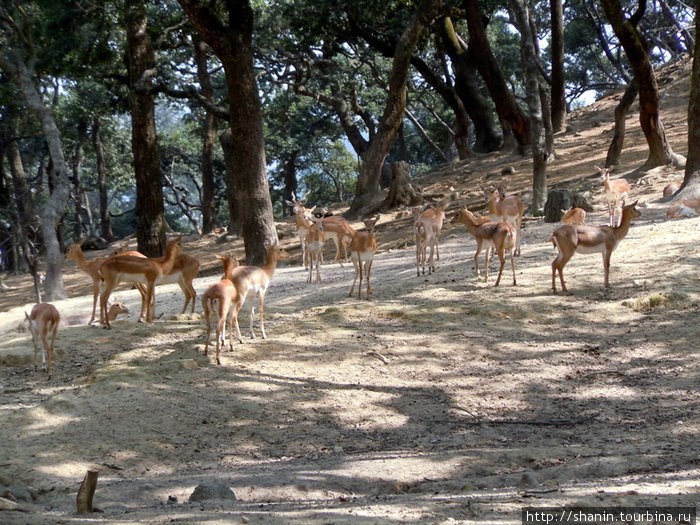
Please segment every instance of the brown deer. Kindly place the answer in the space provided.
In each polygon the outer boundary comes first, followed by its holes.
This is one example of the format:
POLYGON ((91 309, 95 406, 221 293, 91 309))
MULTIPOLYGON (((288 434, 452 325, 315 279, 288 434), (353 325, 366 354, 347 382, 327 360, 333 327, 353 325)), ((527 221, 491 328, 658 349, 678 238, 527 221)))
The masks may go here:
MULTIPOLYGON (((614 227, 620 224, 616 219, 617 209, 623 207, 631 189, 630 185, 625 179, 621 178, 613 180, 610 179, 610 172, 613 171, 613 167, 599 168, 598 166, 594 166, 600 175, 604 182, 604 198, 607 205, 609 216, 609 226, 614 227)), ((619 218, 621 223, 622 217, 619 218)))
MULTIPOLYGON (((229 255, 223 256, 215 255, 222 263, 224 270, 224 275, 220 281, 209 286, 202 296, 202 304, 207 330, 204 355, 208 355, 208 350, 211 332, 210 316, 215 311, 218 317, 216 334, 216 363, 220 365, 220 347, 225 346, 226 332, 226 325, 228 321, 229 347, 231 352, 233 348, 233 335, 232 326, 234 318, 238 328, 237 316, 242 305, 241 296, 232 281, 234 268, 238 266, 237 260, 229 255)), ((238 329, 237 334, 239 344, 243 342, 238 329)))
POLYGON ((464 224, 471 235, 476 239, 477 249, 474 256, 475 272, 478 278, 480 276, 478 258, 482 248, 486 248, 485 257, 485 275, 484 282, 487 282, 489 265, 490 249, 495 250, 500 260, 499 274, 494 286, 499 286, 505 263, 505 252, 509 251, 513 275, 513 286, 516 286, 516 277, 514 259, 514 253, 517 234, 515 226, 508 222, 483 222, 482 218, 477 217, 465 207, 451 220, 451 224, 464 224))
POLYGON ((39 303, 34 305, 30 313, 25 315, 28 321, 34 347, 34 371, 37 372, 38 348, 40 339, 43 347, 42 358, 43 365, 42 369, 46 370, 48 375, 47 379, 50 380, 51 376, 54 345, 60 321, 60 314, 54 305, 49 303, 39 303))
POLYGON ((554 246, 558 249, 558 254, 552 264, 552 292, 557 293, 555 277, 558 271, 563 294, 568 294, 563 277, 563 268, 575 253, 601 253, 603 257, 604 287, 609 288, 609 275, 611 254, 623 238, 627 235, 632 220, 641 216, 640 212, 636 209, 637 201, 631 204, 623 207, 620 225, 615 227, 607 226, 565 225, 554 231, 550 239, 554 246))
POLYGON ((366 282, 366 299, 371 294, 370 277, 371 269, 373 262, 373 258, 377 248, 375 227, 378 217, 364 221, 367 231, 365 232, 357 232, 350 242, 350 251, 355 273, 349 296, 353 295, 355 284, 359 275, 358 298, 361 298, 361 294, 363 275, 363 269, 366 282))

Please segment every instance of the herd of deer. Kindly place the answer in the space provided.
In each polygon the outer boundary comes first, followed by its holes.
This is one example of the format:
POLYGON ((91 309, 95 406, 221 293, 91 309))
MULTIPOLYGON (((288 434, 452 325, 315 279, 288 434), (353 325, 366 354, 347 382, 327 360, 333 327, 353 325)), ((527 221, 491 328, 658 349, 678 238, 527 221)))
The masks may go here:
MULTIPOLYGON (((95 323, 98 297, 100 302, 100 322, 108 329, 117 315, 129 311, 122 303, 108 303, 114 287, 121 282, 132 283, 139 291, 142 299, 139 320, 152 323, 155 318, 155 285, 177 283, 184 293, 185 301, 181 313, 185 313, 189 305, 194 313, 196 293, 192 282, 201 265, 197 259, 181 252, 181 235, 167 243, 165 257, 149 258, 136 251, 119 250, 108 257, 86 260, 80 243, 71 244, 65 258, 74 262, 93 279, 93 311, 87 325, 95 323)), ((603 192, 609 215, 608 226, 585 226, 586 212, 580 207, 562 211, 564 225, 555 230, 549 239, 558 252, 552 264, 551 289, 556 294, 556 276, 558 272, 562 293, 568 293, 563 279, 563 268, 575 253, 602 253, 605 287, 609 288, 610 255, 628 232, 632 219, 640 217, 636 202, 626 205, 631 185, 624 179, 610 179, 611 168, 596 168, 604 181, 603 192)), ((323 262, 322 249, 326 240, 333 239, 336 248, 335 263, 347 262, 349 251, 355 272, 349 295, 353 295, 358 280, 358 298, 362 298, 362 280, 366 281, 366 298, 371 294, 370 275, 377 244, 375 228, 378 217, 363 221, 367 231, 357 231, 341 216, 313 217, 305 207, 306 198, 293 196, 293 201, 285 201, 293 208, 301 249, 301 263, 308 271, 307 282, 312 282, 315 266, 316 282, 321 282, 320 267, 323 262)), ((211 331, 210 319, 213 313, 218 317, 216 333, 216 363, 220 364, 220 348, 225 345, 227 326, 229 337, 229 350, 233 349, 232 334, 242 344, 238 315, 248 296, 258 297, 261 336, 266 339, 264 324, 264 298, 279 260, 289 257, 277 243, 268 248, 264 266, 240 266, 234 257, 216 255, 223 265, 224 273, 220 281, 209 286, 202 296, 202 305, 207 331, 204 355, 208 354, 211 331)), ((514 256, 520 254, 521 234, 524 204, 518 196, 505 194, 507 181, 497 187, 485 189, 489 215, 478 217, 466 208, 459 210, 450 224, 464 224, 477 243, 474 261, 476 276, 480 277, 478 257, 485 248, 485 282, 488 282, 489 256, 494 250, 501 262, 495 286, 499 285, 506 262, 506 252, 510 257, 514 286, 517 285, 514 256)), ((446 205, 435 207, 413 207, 417 276, 435 271, 434 259, 439 260, 439 238, 445 216, 446 205)), ((59 324, 77 324, 85 320, 62 320, 54 304, 38 303, 27 316, 34 345, 34 367, 36 371, 39 340, 44 347, 43 363, 50 380, 53 349, 59 324)), ((250 337, 254 339, 254 305, 250 304, 250 337)), ((680 206, 693 210, 700 208, 696 202, 682 201, 680 206)))

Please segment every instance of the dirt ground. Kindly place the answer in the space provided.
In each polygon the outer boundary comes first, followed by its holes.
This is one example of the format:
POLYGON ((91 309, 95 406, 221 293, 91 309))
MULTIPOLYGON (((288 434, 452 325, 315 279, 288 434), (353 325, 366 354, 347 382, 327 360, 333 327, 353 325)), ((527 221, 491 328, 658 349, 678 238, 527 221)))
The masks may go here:
MULTIPOLYGON (((550 290, 552 247, 546 240, 557 225, 526 219, 521 256, 516 260, 518 286, 511 286, 508 267, 500 287, 493 287, 495 263, 487 284, 473 274, 474 241, 462 227, 444 226, 436 273, 416 277, 411 224, 395 213, 380 218, 370 301, 347 296, 353 276, 351 265, 325 264, 321 284, 307 284, 291 222, 279 224, 280 237, 293 258, 280 264, 266 299, 266 340, 256 338, 223 353, 221 367, 203 355, 205 327, 199 313, 179 315, 183 296, 175 284, 157 288, 157 312, 165 314, 152 325, 136 324, 139 296, 126 288, 116 293, 132 310, 109 331, 83 325, 60 330, 52 380, 33 372, 31 339, 21 320, 33 301, 28 278, 10 276, 0 301, 0 490, 18 500, 16 510, 0 511, 2 524, 115 523, 397 524, 520 523, 520 510, 529 506, 696 506, 700 498, 700 409, 698 343, 700 218, 667 221, 660 191, 667 182, 682 179, 682 170, 663 168, 644 173, 633 172, 646 159, 636 111, 629 116, 627 144, 618 173, 632 182, 632 197, 640 200, 642 214, 613 254, 610 292, 604 289, 599 255, 576 255, 564 270, 571 296, 553 295, 550 290), (75 498, 81 480, 90 467, 100 470, 94 505, 102 511, 85 517, 75 514, 75 498), (196 485, 217 482, 230 487, 236 499, 187 502, 196 485)), ((551 184, 586 192, 595 208, 587 223, 606 223, 600 180, 593 167, 604 163, 618 93, 570 116, 570 131, 556 137, 558 157, 548 167, 551 184)), ((530 160, 493 154, 452 165, 418 179, 426 191, 452 196, 448 219, 466 202, 476 209, 484 203, 480 185, 498 180, 503 167, 515 167, 510 189, 528 189, 530 160)), ((686 153, 687 64, 666 71, 663 119, 676 152, 686 153)), ((195 285, 199 296, 219 276, 214 254, 230 249, 242 256, 241 241, 221 244, 211 236, 184 242, 185 249, 204 263, 195 285)), ((64 316, 91 312, 90 279, 67 261, 64 272, 70 299, 54 303, 64 316)), ((249 331, 247 306, 240 318, 244 336, 249 331)))

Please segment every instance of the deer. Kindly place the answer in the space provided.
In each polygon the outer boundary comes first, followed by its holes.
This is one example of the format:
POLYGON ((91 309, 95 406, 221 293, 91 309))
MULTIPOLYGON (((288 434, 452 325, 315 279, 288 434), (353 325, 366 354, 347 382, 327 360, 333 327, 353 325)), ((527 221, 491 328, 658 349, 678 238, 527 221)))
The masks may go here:
POLYGON ((34 371, 37 372, 38 351, 39 339, 43 345, 42 360, 43 364, 42 369, 47 371, 48 376, 47 380, 51 380, 52 365, 54 346, 60 320, 60 315, 57 309, 53 304, 47 303, 39 303, 34 305, 30 313, 25 312, 25 316, 28 321, 34 347, 34 371))
MULTIPOLYGON (((82 244, 86 241, 82 238, 79 242, 71 244, 66 252, 65 259, 75 261, 79 269, 88 274, 91 278, 93 282, 93 304, 92 315, 87 325, 92 325, 95 320, 97 304, 100 293, 100 289, 101 277, 99 271, 103 263, 111 257, 99 258, 89 261, 86 259, 82 250, 82 244)), ((137 251, 126 251, 125 246, 121 247, 110 257, 130 256, 144 258, 145 256, 137 251)), ((143 298, 145 294, 145 288, 141 285, 137 283, 137 287, 143 298)))
POLYGON ((602 168, 594 166, 600 175, 604 182, 604 198, 607 205, 609 217, 609 226, 612 227, 618 226, 620 223, 616 221, 615 216, 618 208, 625 205, 625 202, 629 195, 631 188, 628 182, 623 178, 612 180, 610 178, 610 174, 613 170, 613 167, 602 168))
MULTIPOLYGON (((175 258, 172 268, 156 281, 156 285, 177 283, 185 297, 185 301, 181 311, 181 315, 185 313, 189 304, 191 304, 191 313, 194 313, 196 300, 196 291, 193 285, 193 281, 199 271, 200 263, 196 258, 184 253, 178 253, 175 258)), ((142 309, 139 318, 139 322, 143 322, 146 313, 142 302, 142 309)), ((154 259, 162 263, 165 261, 165 256, 154 259)))
POLYGON ((243 343, 237 319, 238 314, 242 305, 241 296, 232 281, 234 268, 238 266, 237 260, 229 255, 222 256, 217 254, 216 256, 222 263, 224 270, 224 275, 220 281, 209 286, 201 298, 207 331, 204 355, 208 355, 208 350, 211 332, 210 316, 214 311, 218 316, 218 321, 216 333, 216 363, 220 366, 220 347, 225 346, 226 332, 226 324, 228 320, 229 350, 233 351, 232 332, 233 319, 236 321, 236 333, 239 343, 243 343))
MULTIPOLYGON (((435 207, 430 206, 420 211, 417 217, 428 219, 434 222, 433 223, 435 228, 435 239, 436 259, 440 261, 439 246, 439 239, 445 216, 445 211, 448 204, 445 204, 435 207)), ((416 214, 415 209, 414 211, 414 217, 416 214)))
MULTIPOLYGON (((130 313, 128 308, 123 302, 116 301, 116 302, 108 304, 108 309, 107 316, 110 322, 114 321, 118 316, 125 313, 130 313)), ((79 326, 79 325, 88 324, 88 316, 79 314, 65 317, 62 317, 60 321, 60 327, 79 326)))
POLYGON ((514 225, 517 233, 515 253, 516 256, 520 256, 522 225, 523 216, 525 207, 523 201, 517 195, 510 195, 506 196, 505 191, 507 187, 508 179, 497 187, 484 189, 486 196, 489 213, 493 222, 501 221, 508 222, 514 225))
POLYGON ((638 200, 631 204, 623 207, 621 221, 619 226, 600 226, 568 225, 562 226, 555 230, 549 240, 559 252, 552 264, 552 291, 557 294, 556 283, 556 275, 558 271, 563 294, 568 294, 563 277, 563 268, 575 253, 601 253, 603 258, 604 284, 606 289, 610 289, 609 276, 611 254, 623 238, 627 235, 632 220, 642 215, 636 208, 638 200))
POLYGON ((358 298, 361 299, 361 294, 363 274, 363 268, 366 281, 366 299, 371 294, 370 277, 371 269, 373 262, 373 258, 377 248, 375 229, 378 217, 364 221, 367 232, 357 232, 350 242, 350 250, 351 258, 355 271, 353 282, 349 295, 352 296, 357 278, 359 275, 358 298))
POLYGON ((667 211, 667 217, 670 219, 682 218, 697 217, 700 213, 700 199, 683 199, 685 200, 674 201, 669 207, 667 211))
POLYGON ((416 266, 417 276, 421 276, 421 269, 424 276, 427 263, 429 275, 435 271, 434 260, 434 254, 436 242, 437 228, 435 221, 428 218, 424 218, 420 216, 420 208, 414 208, 414 235, 416 246, 416 266), (430 248, 430 258, 427 257, 427 251, 428 245, 430 248))
MULTIPOLYGON (((321 218, 326 239, 333 239, 336 246, 336 255, 333 262, 338 262, 342 268, 343 264, 340 256, 342 247, 344 254, 344 259, 347 264, 348 260, 348 246, 356 231, 352 227, 347 220, 340 216, 334 215, 321 218)), ((321 263, 323 263, 323 258, 321 255, 321 263)))
MULTIPOLYGON (((268 247, 267 252, 265 265, 261 267, 255 266, 239 266, 233 269, 230 280, 232 281, 240 296, 240 306, 244 304, 249 294, 258 297, 258 303, 260 314, 260 325, 261 335, 263 339, 267 338, 264 326, 264 302, 266 293, 277 266, 279 260, 288 258, 287 252, 281 248, 280 244, 273 244, 268 247)), ((250 325, 251 339, 255 339, 254 326, 254 306, 251 300, 250 325)), ((238 325, 237 318, 234 318, 237 332, 240 341, 240 331, 238 325)))
POLYGON ((514 254, 518 233, 515 226, 508 222, 483 222, 483 218, 477 217, 465 207, 461 210, 450 220, 451 224, 464 224, 469 232, 476 239, 477 247, 474 257, 475 272, 478 278, 480 274, 478 260, 482 248, 486 248, 485 257, 485 273, 484 282, 488 282, 488 275, 490 252, 491 248, 496 252, 500 260, 499 274, 494 286, 499 286, 505 264, 505 253, 509 251, 513 277, 513 286, 517 286, 514 259, 514 254))
POLYGON ((144 284, 146 288, 146 294, 142 301, 146 306, 146 312, 145 321, 151 325, 155 316, 155 289, 156 281, 171 271, 175 263, 176 258, 181 249, 180 243, 182 234, 167 244, 165 258, 153 258, 137 257, 125 255, 111 258, 103 263, 99 271, 102 278, 102 292, 100 296, 101 317, 105 328, 111 329, 110 323, 106 316, 107 310, 107 303, 114 287, 122 281, 144 284))
POLYGON ((585 210, 581 208, 577 207, 573 207, 567 210, 561 210, 562 214, 561 222, 565 224, 574 224, 583 225, 587 214, 585 210))
POLYGON ((308 252, 306 242, 306 236, 312 224, 311 220, 307 219, 307 211, 305 207, 306 199, 305 197, 297 199, 293 192, 292 194, 293 201, 286 200, 285 202, 290 206, 295 214, 296 225, 301 247, 301 265, 307 268, 309 263, 308 258, 308 252))
POLYGON ((675 182, 671 182, 664 187, 662 193, 664 198, 665 197, 669 197, 674 195, 680 188, 680 184, 675 182))
POLYGON ((306 236, 305 241, 307 246, 309 257, 309 272, 307 280, 307 283, 311 283, 312 279, 314 264, 316 265, 316 282, 321 282, 320 267, 322 256, 322 252, 323 246, 326 240, 325 228, 322 219, 314 219, 314 220, 306 236))

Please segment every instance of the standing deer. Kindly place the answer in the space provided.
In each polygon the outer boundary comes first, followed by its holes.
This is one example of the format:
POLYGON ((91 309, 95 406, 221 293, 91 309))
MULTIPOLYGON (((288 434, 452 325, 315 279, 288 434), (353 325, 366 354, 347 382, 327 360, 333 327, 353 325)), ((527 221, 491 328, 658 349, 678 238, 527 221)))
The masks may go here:
POLYGON ((38 349, 40 339, 43 347, 42 357, 43 367, 47 372, 49 381, 51 378, 52 364, 55 340, 59 326, 60 318, 59 312, 53 304, 47 303, 39 303, 34 305, 30 314, 24 313, 29 322, 29 326, 32 337, 34 348, 34 370, 37 371, 38 349), (50 343, 47 337, 50 335, 50 343))
POLYGON ((622 217, 620 217, 620 222, 617 222, 615 216, 618 208, 623 207, 631 189, 629 184, 625 179, 621 178, 613 180, 609 177, 613 167, 599 168, 598 166, 594 166, 600 175, 604 182, 604 198, 607 205, 609 216, 609 226, 614 227, 620 224, 622 217))
POLYGON ((516 242, 515 255, 519 256, 520 254, 522 227, 522 223, 525 206, 520 197, 513 195, 506 196, 505 191, 508 181, 507 181, 494 188, 484 189, 486 196, 489 212, 492 221, 496 222, 501 221, 508 222, 514 225, 516 230, 516 242))
POLYGON ((486 248, 485 257, 485 275, 484 282, 487 282, 489 265, 490 249, 495 250, 500 260, 499 274, 494 286, 499 286, 505 263, 505 252, 509 251, 513 275, 513 286, 516 286, 516 277, 514 259, 515 240, 517 235, 515 226, 508 222, 483 222, 482 218, 477 217, 465 207, 451 220, 451 224, 464 224, 469 232, 476 239, 477 247, 474 257, 475 271, 478 278, 480 276, 478 258, 482 248, 486 248))
MULTIPOLYGON (((261 267, 255 266, 241 266, 234 268, 231 274, 231 279, 240 297, 240 305, 242 306, 249 294, 259 297, 258 303, 260 314, 260 327, 262 338, 265 339, 266 335, 264 325, 264 305, 265 295, 277 266, 278 260, 288 258, 287 252, 283 250, 279 244, 275 244, 268 247, 266 261, 265 265, 261 267)), ((251 339, 255 339, 254 326, 254 306, 251 299, 250 322, 251 339)), ((237 318, 235 318, 235 324, 237 335, 240 342, 241 338, 237 318)))
MULTIPOLYGON (((88 323, 89 326, 95 321, 97 304, 100 291, 100 287, 101 277, 99 272, 101 265, 111 257, 129 256, 145 258, 145 256, 137 251, 127 251, 123 245, 113 256, 99 258, 89 261, 85 258, 82 246, 85 240, 83 238, 80 242, 71 244, 68 249, 65 256, 66 260, 73 260, 77 263, 78 268, 89 275, 93 282, 93 305, 92 314, 88 323)), ((137 287, 142 297, 142 310, 145 305, 143 301, 145 293, 145 288, 141 285, 137 283, 137 287)), ((101 323, 104 320, 100 319, 101 323)))
POLYGON ((434 260, 434 254, 436 243, 437 228, 436 221, 432 219, 420 216, 420 208, 414 208, 413 211, 415 219, 414 224, 414 235, 416 246, 416 266, 417 276, 421 276, 421 270, 424 275, 426 266, 428 266, 428 275, 435 271, 434 260), (430 248, 430 257, 428 258, 427 253, 428 245, 430 248))
POLYGON ((563 268, 575 253, 601 253, 603 258, 604 280, 604 287, 609 288, 609 275, 611 254, 621 240, 627 235, 632 220, 642 215, 636 208, 637 201, 631 204, 623 207, 620 225, 615 227, 607 226, 595 226, 565 225, 554 231, 550 239, 554 246, 558 249, 558 254, 552 264, 552 292, 557 293, 555 277, 558 271, 563 294, 568 294, 563 277, 563 268))
POLYGON ((431 220, 435 230, 435 241, 436 259, 440 261, 439 246, 439 238, 445 216, 445 211, 448 204, 444 204, 436 207, 429 206, 417 214, 414 208, 414 215, 417 218, 422 218, 431 220))
POLYGON ((307 210, 305 207, 306 197, 296 198, 293 192, 292 194, 293 201, 285 201, 292 209, 295 214, 297 233, 300 240, 301 250, 301 265, 307 268, 309 263, 308 258, 309 257, 306 242, 306 237, 312 222, 307 217, 307 210))
POLYGON ((320 271, 320 267, 321 263, 323 246, 326 240, 325 230, 322 219, 314 219, 305 239, 309 256, 309 272, 307 282, 310 283, 312 279, 314 264, 316 265, 316 282, 321 282, 320 271))
POLYGON ((113 289, 119 282, 123 281, 144 284, 146 288, 146 295, 142 302, 146 304, 146 323, 152 323, 155 316, 155 289, 156 281, 171 271, 181 247, 180 246, 181 234, 175 239, 170 241, 166 247, 166 254, 164 258, 150 258, 127 256, 120 256, 111 258, 104 262, 100 268, 100 274, 103 280, 103 289, 100 297, 101 317, 104 321, 106 328, 112 328, 106 315, 108 301, 113 289))
POLYGON ((367 231, 365 232, 357 232, 350 242, 350 251, 355 273, 349 296, 353 295, 355 284, 359 275, 358 298, 361 298, 361 294, 363 274, 363 268, 366 281, 366 299, 371 294, 370 277, 371 269, 373 262, 373 258, 377 248, 375 227, 378 217, 364 221, 367 231))
MULTIPOLYGON (((220 366, 220 347, 225 346, 226 332, 226 325, 228 321, 229 347, 231 352, 233 348, 233 336, 232 325, 234 318, 238 327, 237 317, 242 305, 241 296, 232 281, 234 268, 238 266, 237 260, 228 255, 224 256, 215 255, 222 263, 224 270, 224 275, 220 281, 209 286, 202 296, 202 304, 207 330, 204 355, 208 355, 208 350, 211 332, 210 316, 214 311, 218 316, 218 321, 216 333, 216 363, 220 366)), ((238 329, 237 334, 239 343, 243 342, 238 329)))

